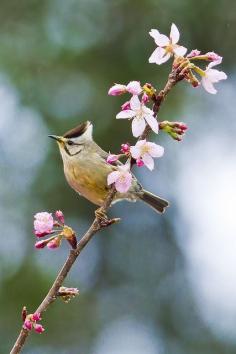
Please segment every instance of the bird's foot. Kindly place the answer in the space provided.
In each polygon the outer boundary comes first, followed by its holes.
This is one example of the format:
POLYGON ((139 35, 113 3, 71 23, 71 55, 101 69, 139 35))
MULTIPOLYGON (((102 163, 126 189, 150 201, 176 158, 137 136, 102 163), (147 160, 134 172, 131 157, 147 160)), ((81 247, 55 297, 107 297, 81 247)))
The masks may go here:
POLYGON ((95 209, 95 214, 97 221, 101 228, 102 227, 106 227, 112 224, 116 223, 120 221, 120 218, 115 218, 109 219, 107 215, 103 208, 104 207, 101 207, 96 210, 95 209))

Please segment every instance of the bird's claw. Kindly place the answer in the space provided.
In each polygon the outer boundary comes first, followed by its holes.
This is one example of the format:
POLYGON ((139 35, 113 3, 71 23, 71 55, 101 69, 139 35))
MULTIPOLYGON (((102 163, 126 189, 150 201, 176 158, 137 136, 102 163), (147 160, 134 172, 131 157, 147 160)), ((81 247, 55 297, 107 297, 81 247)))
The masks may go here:
POLYGON ((106 227, 112 224, 116 223, 120 221, 120 218, 115 218, 109 219, 107 215, 103 208, 104 207, 101 207, 95 211, 95 215, 98 223, 100 226, 101 227, 106 227))

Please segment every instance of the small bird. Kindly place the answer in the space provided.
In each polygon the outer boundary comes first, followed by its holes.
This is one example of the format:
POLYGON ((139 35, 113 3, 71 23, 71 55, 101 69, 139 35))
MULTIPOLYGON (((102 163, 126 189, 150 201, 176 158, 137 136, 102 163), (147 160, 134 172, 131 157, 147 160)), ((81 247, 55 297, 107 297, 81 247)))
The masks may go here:
MULTIPOLYGON (((110 189, 107 183, 107 178, 108 174, 114 171, 117 171, 119 166, 108 164, 106 160, 109 154, 103 150, 94 142, 92 134, 93 132, 93 125, 88 121, 82 123, 75 128, 67 132, 63 136, 49 135, 49 137, 57 141, 64 165, 64 171, 67 181, 72 188, 78 193, 96 205, 102 206, 108 194, 110 189)), ((126 200, 133 201, 142 200, 158 212, 163 213, 169 204, 167 201, 143 189, 141 185, 133 174, 132 184, 127 193, 116 193, 112 203, 119 201, 126 200)))

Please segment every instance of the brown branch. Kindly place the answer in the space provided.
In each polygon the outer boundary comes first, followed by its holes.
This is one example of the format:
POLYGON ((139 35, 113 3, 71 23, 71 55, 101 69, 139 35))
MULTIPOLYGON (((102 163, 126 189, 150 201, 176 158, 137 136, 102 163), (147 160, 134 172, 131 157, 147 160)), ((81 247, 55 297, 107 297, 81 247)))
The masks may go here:
MULTIPOLYGON (((51 304, 56 300, 58 291, 62 285, 69 272, 79 255, 83 249, 96 233, 102 229, 118 221, 120 219, 106 219, 100 220, 97 213, 93 222, 87 231, 80 240, 77 245, 76 249, 70 251, 70 253, 66 261, 59 272, 52 286, 43 300, 35 312, 41 313, 46 311, 51 304)), ((154 103, 153 106, 153 110, 156 116, 164 99, 169 92, 175 85, 179 81, 178 74, 173 70, 170 74, 167 82, 163 90, 161 90, 158 94, 153 96, 152 99, 154 103)), ((10 353, 11 354, 16 354, 20 353, 30 332, 26 329, 22 328, 16 341, 10 353)), ((113 199, 116 192, 113 185, 105 201, 103 206, 97 210, 101 214, 106 214, 108 210, 111 205, 113 199)), ((145 139, 151 130, 147 125, 145 131, 139 139, 145 139)))

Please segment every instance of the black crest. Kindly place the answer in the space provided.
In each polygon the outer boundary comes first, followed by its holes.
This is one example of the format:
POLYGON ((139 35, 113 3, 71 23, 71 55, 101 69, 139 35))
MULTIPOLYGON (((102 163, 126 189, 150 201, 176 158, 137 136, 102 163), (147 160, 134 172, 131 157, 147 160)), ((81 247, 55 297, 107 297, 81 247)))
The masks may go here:
POLYGON ((70 130, 63 135, 64 138, 75 138, 80 136, 85 133, 85 132, 90 124, 90 123, 91 122, 88 121, 84 122, 80 124, 76 127, 70 130))

